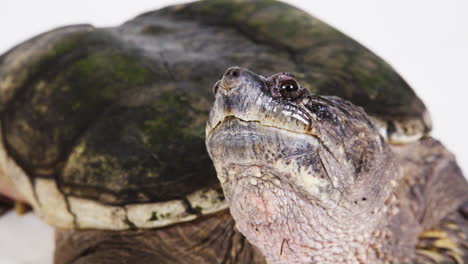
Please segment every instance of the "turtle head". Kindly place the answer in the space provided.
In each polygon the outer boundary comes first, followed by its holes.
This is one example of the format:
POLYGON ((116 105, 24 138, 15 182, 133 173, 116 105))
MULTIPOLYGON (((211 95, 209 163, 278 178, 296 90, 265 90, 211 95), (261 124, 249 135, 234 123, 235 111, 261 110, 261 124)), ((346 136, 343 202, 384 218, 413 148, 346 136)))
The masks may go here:
MULTIPOLYGON (((384 204, 390 193, 389 183, 394 173, 391 156, 385 143, 362 108, 336 97, 324 97, 311 94, 289 73, 278 73, 268 77, 263 77, 243 68, 235 67, 227 70, 222 79, 215 84, 214 89, 216 100, 211 110, 206 132, 206 142, 209 154, 214 163, 232 214, 240 231, 253 243, 263 250, 272 260, 281 249, 283 257, 287 258, 283 241, 288 240, 290 250, 298 256, 294 243, 300 248, 309 242, 308 247, 321 247, 318 237, 329 239, 336 237, 338 233, 356 233, 369 230, 378 222, 384 204), (309 240, 303 237, 305 232, 316 237, 309 240)), ((286 259, 292 263, 294 259, 286 259)))

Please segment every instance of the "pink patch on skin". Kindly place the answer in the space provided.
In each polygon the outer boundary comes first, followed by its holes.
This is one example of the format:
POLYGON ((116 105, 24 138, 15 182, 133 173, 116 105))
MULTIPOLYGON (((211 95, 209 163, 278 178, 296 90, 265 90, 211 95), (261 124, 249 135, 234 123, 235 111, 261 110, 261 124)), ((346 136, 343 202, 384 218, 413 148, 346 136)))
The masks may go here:
POLYGON ((258 212, 263 214, 264 212, 265 214, 269 213, 267 209, 267 203, 263 198, 258 195, 254 193, 250 193, 246 195, 246 200, 251 201, 252 205, 258 212))
POLYGON ((270 220, 275 218, 274 215, 278 213, 277 208, 276 202, 277 204, 277 198, 271 191, 265 190, 262 195, 257 194, 253 192, 248 192, 250 193, 245 194, 245 203, 241 206, 244 207, 243 212, 251 211, 255 215, 258 220, 264 223, 268 223, 270 220))

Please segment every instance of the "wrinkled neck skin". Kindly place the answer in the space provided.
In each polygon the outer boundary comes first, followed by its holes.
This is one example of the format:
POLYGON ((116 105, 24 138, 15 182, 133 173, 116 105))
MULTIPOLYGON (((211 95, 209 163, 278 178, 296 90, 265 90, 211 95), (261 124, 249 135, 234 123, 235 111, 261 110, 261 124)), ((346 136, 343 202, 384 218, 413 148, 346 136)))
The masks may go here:
MULTIPOLYGON (((389 187, 379 190, 379 196, 371 200, 367 198, 363 200, 362 193, 349 194, 348 198, 341 198, 336 205, 324 205, 313 199, 310 199, 292 186, 280 179, 291 177, 290 175, 280 175, 274 169, 259 165, 238 165, 232 163, 226 168, 222 169, 221 177, 232 215, 235 220, 237 229, 246 236, 248 240, 260 249, 270 263, 383 263, 386 256, 396 256, 388 246, 385 250, 381 247, 388 245, 393 237, 386 224, 391 216, 391 181, 397 174, 386 171, 374 171, 385 175, 379 185, 389 187)), ((357 186, 366 182, 355 182, 357 186)))

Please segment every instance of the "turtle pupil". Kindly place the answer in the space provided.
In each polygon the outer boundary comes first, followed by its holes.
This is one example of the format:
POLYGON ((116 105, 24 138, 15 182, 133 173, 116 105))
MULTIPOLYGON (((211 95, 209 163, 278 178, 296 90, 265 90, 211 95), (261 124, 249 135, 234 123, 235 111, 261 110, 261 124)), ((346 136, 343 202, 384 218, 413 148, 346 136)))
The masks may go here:
POLYGON ((289 85, 287 86, 283 86, 282 89, 286 89, 287 92, 288 90, 288 92, 293 90, 294 88, 294 86, 293 85, 289 85))
POLYGON ((281 90, 280 91, 282 95, 283 96, 287 98, 295 98, 299 96, 299 86, 295 80, 288 80, 281 82, 280 86, 281 90))

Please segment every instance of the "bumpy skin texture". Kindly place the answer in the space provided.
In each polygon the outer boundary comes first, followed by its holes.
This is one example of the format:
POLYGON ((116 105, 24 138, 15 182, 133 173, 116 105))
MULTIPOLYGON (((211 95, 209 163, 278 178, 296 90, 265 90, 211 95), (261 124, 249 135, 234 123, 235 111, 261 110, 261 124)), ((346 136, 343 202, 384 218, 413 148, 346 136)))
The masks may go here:
POLYGON ((320 96, 309 93, 287 73, 279 73, 266 78, 243 68, 235 67, 227 70, 222 79, 215 85, 216 97, 207 126, 207 148, 214 163, 233 217, 240 232, 264 253, 270 263, 412 263, 433 260, 437 263, 461 263, 468 258, 465 232, 468 224, 459 211, 460 206, 468 199, 468 185, 453 157, 440 143, 430 137, 405 145, 390 145, 382 137, 363 109, 337 97, 320 96), (447 230, 449 221, 454 230, 447 230))
MULTIPOLYGON (((417 221, 410 227, 403 227, 401 232, 396 234, 398 238, 404 233, 418 233, 418 238, 414 263, 468 263, 468 216, 466 212, 468 208, 468 184, 459 168, 453 155, 437 140, 431 138, 427 138, 412 144, 400 146, 393 146, 392 150, 397 154, 401 169, 401 177, 394 191, 395 197, 395 206, 399 211, 398 215, 393 218, 393 229, 405 222, 410 218, 417 221)), ((409 239, 415 239, 406 235, 409 239)))

